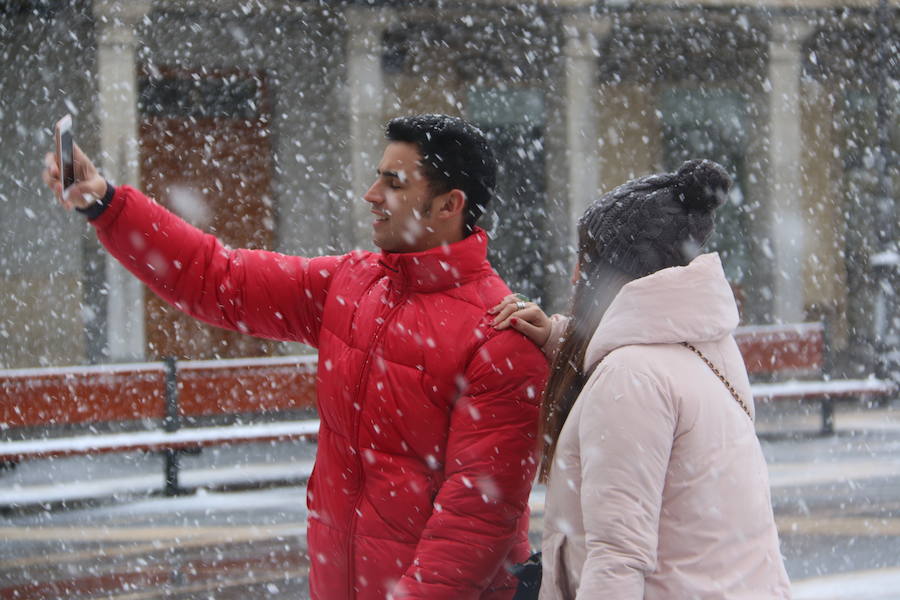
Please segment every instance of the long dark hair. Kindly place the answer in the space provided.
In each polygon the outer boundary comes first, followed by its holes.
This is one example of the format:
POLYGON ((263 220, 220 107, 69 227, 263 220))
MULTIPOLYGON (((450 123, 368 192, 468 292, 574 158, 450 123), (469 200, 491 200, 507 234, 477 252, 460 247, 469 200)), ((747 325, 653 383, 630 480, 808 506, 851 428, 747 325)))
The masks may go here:
POLYGON ((592 337, 608 307, 623 286, 634 278, 605 264, 591 261, 587 256, 579 255, 580 276, 575 286, 569 320, 562 342, 551 364, 550 374, 542 402, 539 429, 541 449, 540 481, 547 483, 559 435, 566 420, 589 375, 584 368, 585 353, 592 337))

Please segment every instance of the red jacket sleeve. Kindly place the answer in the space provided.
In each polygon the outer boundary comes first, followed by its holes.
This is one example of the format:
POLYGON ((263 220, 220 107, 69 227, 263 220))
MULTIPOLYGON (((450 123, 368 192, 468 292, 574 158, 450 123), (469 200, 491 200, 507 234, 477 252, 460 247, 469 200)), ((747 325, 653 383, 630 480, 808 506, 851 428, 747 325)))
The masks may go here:
POLYGON ((526 510, 536 470, 536 439, 540 398, 548 371, 546 359, 535 345, 516 332, 508 331, 493 337, 484 343, 466 369, 468 388, 453 409, 445 466, 445 481, 435 499, 434 511, 422 535, 413 561, 391 597, 395 600, 426 599, 477 599, 494 579, 517 540, 520 520, 526 510))
POLYGON ((216 238, 195 228, 133 188, 123 185, 117 188, 109 207, 93 222, 99 239, 110 253, 160 297, 188 314, 213 325, 261 337, 290 341, 299 341, 317 346, 323 306, 330 282, 344 258, 331 256, 308 259, 259 250, 233 250, 226 247, 216 238))

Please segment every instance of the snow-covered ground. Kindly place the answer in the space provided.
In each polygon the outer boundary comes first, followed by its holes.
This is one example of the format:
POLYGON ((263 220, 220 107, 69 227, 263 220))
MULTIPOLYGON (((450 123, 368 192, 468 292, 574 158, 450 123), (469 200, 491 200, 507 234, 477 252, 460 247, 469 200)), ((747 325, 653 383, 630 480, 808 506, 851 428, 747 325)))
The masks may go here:
POLYGON ((822 577, 793 582, 792 587, 794 600, 893 600, 900 599, 900 568, 891 568, 856 572, 822 577))
MULTIPOLYGON (((146 495, 161 489, 163 481, 161 467, 159 473, 75 481, 49 483, 23 486, 15 485, 0 490, 0 506, 26 506, 92 499, 146 495)), ((274 482, 299 481, 307 478, 311 472, 312 461, 297 463, 281 463, 277 464, 257 463, 245 464, 227 468, 201 468, 182 470, 179 479, 180 486, 190 489, 222 488, 255 484, 264 485, 274 482)), ((175 500, 163 498, 162 502, 175 500)))
MULTIPOLYGON (((82 510, 92 514, 91 523, 111 519, 150 525, 163 522, 168 514, 188 520, 222 519, 238 529, 229 530, 230 537, 249 540, 273 535, 269 529, 287 527, 292 535, 304 535, 303 482, 310 472, 314 445, 302 442, 255 445, 205 451, 200 457, 182 457, 181 485, 194 491, 188 495, 172 498, 148 495, 163 488, 162 462, 159 456, 138 454, 69 458, 22 464, 17 470, 0 474, 0 506, 31 505, 103 498, 99 504, 87 503, 82 510), (232 517, 246 508, 275 515, 271 522, 259 523, 251 516, 232 517), (253 484, 277 482, 282 486, 245 489, 253 484), (242 487, 244 491, 220 491, 242 487)), ((827 575, 796 577, 793 583, 796 600, 869 600, 900 599, 900 566, 895 558, 900 551, 900 536, 890 537, 899 524, 893 505, 900 506, 900 498, 892 491, 900 480, 900 409, 889 410, 838 411, 838 435, 830 438, 775 439, 762 442, 769 464, 773 499, 781 498, 781 507, 793 507, 797 490, 831 489, 835 486, 862 487, 874 481, 894 481, 875 504, 881 515, 875 518, 879 539, 874 548, 875 559, 859 564, 823 564, 812 551, 812 566, 805 573, 823 572, 827 575)), ((83 518, 74 514, 64 518, 66 527, 51 527, 37 516, 11 519, 3 529, 8 541, 32 539, 46 529, 46 536, 69 530, 76 536, 81 528, 73 526, 83 518)), ((838 532, 824 544, 834 552, 854 553, 865 534, 856 532, 852 518, 843 518, 842 525, 853 533, 838 532)), ((530 498, 536 527, 540 527, 544 505, 543 487, 538 486, 530 498)), ((827 517, 808 533, 813 537, 832 527, 827 517)), ((847 517, 849 511, 836 501, 832 518, 847 517)), ((788 515, 781 521, 787 524, 804 516, 788 515)), ((816 416, 813 411, 806 419, 815 429, 816 416)), ((772 422, 760 424, 771 432, 772 422)))

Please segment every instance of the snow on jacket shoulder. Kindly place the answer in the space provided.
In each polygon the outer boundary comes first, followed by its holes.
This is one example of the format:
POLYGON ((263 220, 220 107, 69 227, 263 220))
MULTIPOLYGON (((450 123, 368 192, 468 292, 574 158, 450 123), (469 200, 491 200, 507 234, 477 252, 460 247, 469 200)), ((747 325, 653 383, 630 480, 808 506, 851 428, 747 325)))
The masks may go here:
POLYGON ((503 566, 526 559, 529 552, 527 500, 534 474, 538 403, 548 370, 539 348, 516 332, 493 330, 485 312, 510 292, 486 261, 487 238, 482 230, 451 246, 410 254, 355 252, 342 256, 305 259, 270 252, 226 249, 216 239, 190 226, 132 188, 119 187, 109 208, 92 223, 109 251, 160 296, 187 313, 212 324, 263 337, 304 342, 319 348, 318 408, 321 421, 316 464, 308 486, 310 574, 311 597, 325 600, 401 598, 511 598, 516 583, 503 566))
POLYGON ((559 437, 547 494, 543 543, 544 573, 541 600, 579 598, 615 598, 621 600, 688 598, 717 599, 789 599, 789 584, 781 557, 770 499, 766 465, 751 421, 706 363, 678 342, 686 341, 695 345, 720 369, 752 409, 752 396, 742 358, 731 334, 738 320, 736 307, 717 255, 698 256, 688 267, 666 269, 626 284, 606 312, 587 349, 585 368, 599 364, 574 405, 559 437))

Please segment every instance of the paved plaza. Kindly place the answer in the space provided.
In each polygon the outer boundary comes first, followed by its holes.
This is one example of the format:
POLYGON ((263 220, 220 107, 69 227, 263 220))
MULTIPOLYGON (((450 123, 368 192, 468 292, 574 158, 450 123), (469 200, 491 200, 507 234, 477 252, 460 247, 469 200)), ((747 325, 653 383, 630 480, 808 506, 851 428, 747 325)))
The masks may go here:
MULTIPOLYGON (((0 505, 5 506, 0 522, 0 597, 31 598, 113 598, 117 600, 155 598, 306 598, 305 503, 303 483, 311 467, 315 446, 302 442, 208 449, 198 456, 184 456, 181 483, 189 492, 177 498, 162 497, 162 459, 156 455, 131 454, 35 461, 0 474, 0 505)), ((773 503, 787 565, 797 600, 900 598, 900 403, 880 407, 838 406, 835 436, 817 435, 818 417, 814 406, 760 406, 757 425, 769 466, 773 503)), ((532 495, 532 540, 538 545, 543 518, 543 490, 539 485, 532 495)))

